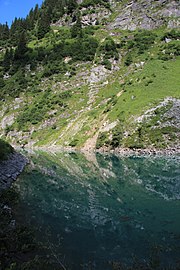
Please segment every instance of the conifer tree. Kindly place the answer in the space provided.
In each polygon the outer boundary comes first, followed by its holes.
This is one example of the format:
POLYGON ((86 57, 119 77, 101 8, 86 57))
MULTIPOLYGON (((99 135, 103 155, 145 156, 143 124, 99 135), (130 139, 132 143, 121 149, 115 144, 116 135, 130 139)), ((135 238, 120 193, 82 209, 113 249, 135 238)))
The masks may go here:
POLYGON ((73 38, 78 37, 82 37, 82 25, 81 21, 80 12, 78 12, 76 16, 77 18, 76 22, 71 28, 71 37, 73 38))
POLYGON ((33 16, 34 14, 33 19, 36 20, 37 20, 39 16, 39 8, 38 4, 37 4, 34 9, 34 13, 33 16))
POLYGON ((72 14, 73 12, 77 7, 77 2, 74 0, 68 0, 67 5, 67 14, 72 14))
POLYGON ((14 58, 16 60, 20 60, 24 59, 26 52, 28 51, 26 38, 25 33, 26 32, 22 32, 20 36, 18 45, 15 51, 14 58))
POLYGON ((7 24, 0 24, 0 40, 4 42, 6 42, 9 38, 9 28, 7 22, 5 23, 7 24))
POLYGON ((3 63, 2 65, 5 72, 9 71, 11 63, 12 63, 13 57, 13 52, 11 48, 10 50, 8 49, 7 48, 4 56, 3 63))
POLYGON ((43 13, 39 19, 38 24, 37 35, 38 39, 40 39, 44 37, 46 33, 48 33, 50 29, 50 15, 48 11, 45 11, 47 12, 43 13))
POLYGON ((19 38, 21 35, 26 29, 26 23, 24 19, 16 18, 15 19, 12 24, 10 29, 10 33, 11 43, 12 45, 16 46, 19 41, 19 38))
POLYGON ((9 39, 9 28, 7 22, 6 23, 3 28, 2 34, 2 38, 5 40, 9 39))

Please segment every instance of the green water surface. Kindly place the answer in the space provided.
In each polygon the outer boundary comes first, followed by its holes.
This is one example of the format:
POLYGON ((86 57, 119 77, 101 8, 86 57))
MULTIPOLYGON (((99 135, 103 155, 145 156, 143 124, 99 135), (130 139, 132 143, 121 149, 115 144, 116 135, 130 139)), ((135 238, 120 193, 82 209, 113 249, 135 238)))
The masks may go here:
POLYGON ((36 237, 49 246, 49 253, 53 253, 69 269, 75 270, 86 269, 96 269, 101 270, 112 269, 112 262, 117 261, 130 265, 136 258, 144 262, 150 260, 154 253, 162 266, 173 266, 177 264, 180 256, 180 182, 179 157, 134 157, 118 157, 114 155, 104 155, 92 153, 59 153, 35 152, 27 154, 31 162, 15 185, 20 194, 20 202, 17 208, 17 219, 21 222, 36 227, 36 237))

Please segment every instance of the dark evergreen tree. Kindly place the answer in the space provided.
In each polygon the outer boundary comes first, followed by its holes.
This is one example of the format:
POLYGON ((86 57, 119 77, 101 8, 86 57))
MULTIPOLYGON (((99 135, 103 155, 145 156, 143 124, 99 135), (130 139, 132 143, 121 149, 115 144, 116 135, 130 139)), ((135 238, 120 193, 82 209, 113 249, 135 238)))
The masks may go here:
POLYGON ((32 8, 29 13, 27 17, 26 18, 27 29, 30 30, 32 30, 34 27, 35 23, 38 19, 39 15, 39 8, 38 3, 33 10, 33 8, 32 8))
POLYGON ((13 50, 11 49, 6 49, 6 50, 3 61, 2 65, 5 72, 9 71, 13 58, 13 50))
POLYGON ((35 21, 38 19, 39 15, 39 8, 38 4, 37 4, 34 9, 33 18, 35 21))
POLYGON ((19 38, 18 46, 17 47, 14 54, 14 59, 15 61, 19 60, 23 61, 21 60, 25 59, 25 55, 28 50, 27 46, 27 42, 25 32, 22 32, 19 38))
POLYGON ((48 33, 50 29, 50 13, 47 11, 43 13, 39 19, 38 24, 37 35, 38 39, 40 39, 44 37, 46 33, 48 33))
POLYGON ((2 89, 5 85, 4 79, 0 77, 0 89, 2 89))
POLYGON ((4 43, 2 44, 7 44, 7 42, 9 39, 9 28, 7 24, 8 23, 4 24, 0 24, 0 38, 1 44, 4 43))
POLYGON ((26 31, 26 23, 25 19, 21 19, 19 18, 18 20, 16 17, 12 24, 10 30, 10 35, 11 43, 14 47, 15 46, 18 44, 19 40, 19 38, 24 31, 26 31))
POLYGON ((25 74, 25 69, 23 68, 21 68, 17 73, 18 82, 21 88, 25 89, 27 86, 27 80, 25 74))
POLYGON ((72 14, 75 9, 76 9, 78 5, 76 1, 77 0, 68 0, 67 3, 67 14, 72 14))
POLYGON ((45 0, 44 3, 43 8, 47 9, 48 8, 51 12, 50 17, 53 22, 57 21, 65 12, 65 8, 67 5, 67 0, 45 0))
POLYGON ((64 1, 60 1, 56 2, 56 5, 54 9, 53 8, 52 21, 55 22, 58 20, 59 20, 59 18, 63 16, 65 12, 65 3, 62 2, 64 1))
POLYGON ((76 19, 76 23, 71 27, 71 37, 74 38, 78 37, 82 37, 83 33, 82 32, 82 25, 81 20, 80 13, 79 11, 76 15, 77 21, 76 19))

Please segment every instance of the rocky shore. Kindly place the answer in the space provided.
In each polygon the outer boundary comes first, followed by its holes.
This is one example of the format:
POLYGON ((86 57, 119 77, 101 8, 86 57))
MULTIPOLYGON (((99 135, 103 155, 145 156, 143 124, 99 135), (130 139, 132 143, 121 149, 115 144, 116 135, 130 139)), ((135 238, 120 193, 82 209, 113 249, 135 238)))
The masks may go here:
POLYGON ((165 155, 167 156, 180 155, 180 146, 168 148, 163 149, 151 148, 142 149, 144 148, 137 149, 123 148, 117 147, 119 148, 112 149, 109 147, 102 147, 98 149, 91 148, 87 149, 81 148, 72 147, 68 147, 56 146, 54 145, 52 146, 35 147, 31 148, 25 148, 28 152, 31 151, 35 151, 37 150, 51 152, 74 152, 79 151, 83 153, 83 152, 87 152, 108 153, 116 154, 125 156, 134 155, 165 155))
POLYGON ((122 155, 128 156, 131 155, 165 155, 167 156, 180 155, 180 147, 176 147, 172 148, 160 149, 152 148, 142 149, 138 149, 120 148, 111 149, 107 148, 101 148, 97 150, 97 152, 104 153, 110 153, 122 155))
POLYGON ((23 170, 28 161, 22 154, 16 152, 12 152, 14 153, 10 154, 8 159, 0 162, 0 190, 2 190, 10 187, 11 184, 16 180, 19 175, 23 170))

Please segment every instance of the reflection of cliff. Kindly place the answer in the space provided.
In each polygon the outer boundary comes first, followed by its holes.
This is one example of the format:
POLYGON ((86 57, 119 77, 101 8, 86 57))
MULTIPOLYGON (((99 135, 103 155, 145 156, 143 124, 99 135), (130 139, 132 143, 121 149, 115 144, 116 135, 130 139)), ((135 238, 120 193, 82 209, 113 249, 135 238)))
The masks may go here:
POLYGON ((130 158, 126 160, 126 174, 128 174, 131 182, 139 184, 144 187, 149 191, 155 193, 160 197, 167 199, 179 199, 180 197, 179 193, 180 189, 180 185, 179 176, 180 172, 179 165, 180 157, 160 157, 149 157, 148 158, 138 157, 130 158))
POLYGON ((120 216, 126 216, 133 203, 133 212, 136 213, 136 205, 141 208, 141 200, 143 200, 143 204, 149 208, 148 198, 150 197, 150 201, 154 200, 165 199, 179 199, 180 187, 178 179, 178 158, 170 158, 150 157, 146 158, 142 157, 121 157, 91 153, 85 155, 77 152, 69 153, 55 153, 40 152, 33 153, 28 156, 31 160, 31 164, 28 169, 27 174, 23 175, 16 184, 19 188, 21 192, 21 196, 26 200, 34 200, 30 203, 36 203, 36 207, 40 207, 45 214, 50 213, 53 206, 53 215, 57 216, 61 213, 65 220, 71 221, 77 225, 78 223, 74 221, 81 216, 81 221, 94 227, 98 224, 104 226, 114 218, 119 220, 120 216))
POLYGON ((31 168, 28 170, 38 171, 44 178, 52 178, 47 181, 57 183, 60 185, 69 185, 75 193, 80 192, 80 189, 85 187, 87 188, 98 190, 106 194, 115 194, 119 187, 119 184, 128 187, 132 186, 141 188, 157 194, 157 195, 166 199, 178 199, 180 192, 180 181, 178 181, 179 171, 179 157, 133 157, 119 157, 112 155, 103 155, 90 152, 81 153, 77 152, 60 152, 56 153, 36 152, 30 156, 31 162, 31 168), (77 189, 79 185, 81 188, 77 189))
POLYGON ((33 205, 36 201, 36 208, 40 207, 44 214, 51 213, 53 207, 53 216, 62 215, 64 220, 67 221, 70 228, 74 222, 78 228, 78 223, 83 222, 84 226, 91 226, 95 229, 97 225, 106 226, 109 222, 110 227, 115 226, 114 222, 118 224, 121 216, 129 219, 129 214, 127 209, 133 209, 131 214, 136 215, 137 207, 140 213, 143 212, 141 203, 148 208, 155 204, 156 200, 162 199, 169 199, 173 200, 179 198, 180 188, 178 178, 178 158, 169 158, 151 157, 147 158, 141 157, 121 157, 91 153, 85 155, 77 152, 69 153, 55 153, 40 152, 29 155, 31 162, 27 174, 22 176, 17 185, 21 191, 21 196, 26 200, 30 200, 33 205), (116 220, 111 224, 112 219, 116 220))
POLYGON ((43 232, 48 229, 56 240, 60 235, 63 245, 67 246, 67 254, 71 249, 70 254, 79 253, 81 257, 88 254, 92 254, 98 258, 103 255, 106 258, 116 255, 125 258, 130 258, 133 253, 141 255, 144 254, 144 246, 156 242, 161 243, 164 236, 164 231, 166 231, 166 242, 171 241, 172 233, 177 234, 180 226, 178 217, 179 213, 177 198, 180 190, 178 178, 178 159, 168 158, 119 157, 111 155, 92 154, 84 155, 78 152, 68 153, 56 153, 38 152, 28 156, 31 160, 31 164, 16 183, 16 186, 19 190, 21 198, 21 205, 17 211, 18 215, 20 213, 24 220, 35 223, 43 232), (164 198, 172 199, 170 201, 164 200, 164 198))

